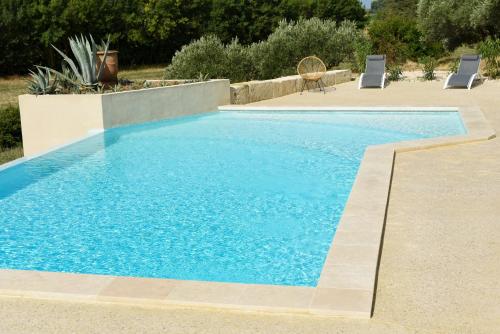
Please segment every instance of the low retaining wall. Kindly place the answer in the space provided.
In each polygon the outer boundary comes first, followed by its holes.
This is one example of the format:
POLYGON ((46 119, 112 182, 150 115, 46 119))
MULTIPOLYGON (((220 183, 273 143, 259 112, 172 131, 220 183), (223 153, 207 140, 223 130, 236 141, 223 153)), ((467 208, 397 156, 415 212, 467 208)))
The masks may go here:
MULTIPOLYGON (((303 83, 303 79, 298 75, 290 76, 261 81, 251 81, 231 85, 231 104, 245 104, 279 97, 299 92, 303 83)), ((350 81, 352 74, 350 70, 336 70, 332 71, 327 71, 322 79, 326 87, 327 86, 332 86, 339 83, 350 81)))
POLYGON ((229 89, 229 80, 222 79, 203 82, 106 94, 58 95, 19 95, 19 102, 21 117, 24 154, 28 156, 36 154, 88 135, 89 131, 106 129, 122 125, 142 123, 212 111, 216 111, 218 106, 229 104, 230 100, 229 89))

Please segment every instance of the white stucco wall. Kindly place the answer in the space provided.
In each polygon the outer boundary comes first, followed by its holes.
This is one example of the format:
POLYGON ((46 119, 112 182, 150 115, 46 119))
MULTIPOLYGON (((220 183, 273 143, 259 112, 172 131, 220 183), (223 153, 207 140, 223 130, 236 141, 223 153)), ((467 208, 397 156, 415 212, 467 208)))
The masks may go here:
POLYGON ((23 95, 19 96, 24 152, 25 156, 33 155, 64 144, 71 141, 86 136, 91 130, 100 130, 123 125, 142 123, 212 111, 216 111, 219 105, 225 105, 230 103, 229 80, 222 79, 203 82, 106 94, 56 95, 23 95))

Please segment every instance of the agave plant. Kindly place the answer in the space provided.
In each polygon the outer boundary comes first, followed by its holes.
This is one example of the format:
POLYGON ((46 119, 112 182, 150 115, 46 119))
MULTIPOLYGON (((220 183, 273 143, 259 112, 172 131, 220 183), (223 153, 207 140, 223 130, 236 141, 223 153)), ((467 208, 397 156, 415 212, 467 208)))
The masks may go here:
POLYGON ((38 95, 52 94, 56 92, 58 82, 57 77, 52 78, 50 69, 44 68, 40 66, 36 66, 38 71, 36 72, 30 70, 30 78, 26 81, 28 81, 28 93, 38 95))
POLYGON ((104 53, 103 58, 99 67, 96 72, 97 64, 97 46, 92 36, 89 36, 90 40, 82 35, 79 37, 69 38, 70 47, 76 60, 76 63, 68 56, 53 45, 53 48, 61 55, 71 71, 73 75, 70 75, 56 71, 52 69, 48 69, 56 74, 68 82, 86 89, 96 90, 103 71, 109 47, 109 35, 106 43, 104 45, 104 53))
POLYGON ((59 85, 63 93, 80 93, 80 85, 74 84, 78 82, 78 79, 73 72, 64 61, 62 64, 62 69, 61 74, 63 75, 58 75, 59 79, 59 85))

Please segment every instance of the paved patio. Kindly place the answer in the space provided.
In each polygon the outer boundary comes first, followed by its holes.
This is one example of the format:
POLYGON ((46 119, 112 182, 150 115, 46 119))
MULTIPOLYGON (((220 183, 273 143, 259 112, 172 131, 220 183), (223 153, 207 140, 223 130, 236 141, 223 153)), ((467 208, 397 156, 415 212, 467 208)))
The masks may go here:
MULTIPOLYGON (((460 145, 415 152, 403 153, 397 156, 391 193, 373 318, 369 320, 336 319, 307 316, 277 315, 180 308, 148 308, 118 305, 86 303, 67 303, 19 298, 0 298, 0 333, 65 333, 70 332, 93 333, 339 333, 496 333, 500 325, 500 139, 494 139, 486 142, 460 145)), ((442 82, 400 82, 391 84, 384 90, 357 90, 355 82, 338 85, 336 90, 328 89, 326 94, 311 92, 264 101, 254 104, 265 106, 479 106, 493 127, 500 132, 500 81, 488 81, 471 91, 461 90, 441 90, 442 82)))

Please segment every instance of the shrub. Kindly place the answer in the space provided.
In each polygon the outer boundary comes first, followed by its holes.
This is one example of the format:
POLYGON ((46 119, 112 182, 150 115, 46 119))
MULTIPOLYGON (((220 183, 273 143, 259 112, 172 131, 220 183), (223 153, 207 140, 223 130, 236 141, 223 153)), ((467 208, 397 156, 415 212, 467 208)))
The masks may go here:
POLYGON ((392 65, 394 66, 389 66, 388 71, 388 75, 387 79, 390 81, 399 81, 403 79, 403 76, 402 67, 398 65, 392 65))
POLYGON ((489 35, 499 34, 500 28, 500 21, 498 18, 500 11, 500 1, 496 0, 420 0, 418 6, 418 14, 419 24, 424 34, 426 40, 443 43, 448 49, 452 49, 463 43, 474 43, 489 35))
POLYGON ((400 63, 404 62, 408 59, 416 60, 421 57, 428 56, 438 57, 444 51, 442 47, 439 43, 424 42, 422 34, 419 29, 416 20, 406 17, 394 15, 375 19, 369 27, 369 35, 374 47, 375 54, 386 54, 389 63, 400 63))
POLYGON ((500 76, 500 39, 494 39, 489 37, 479 44, 479 50, 484 60, 486 65, 485 69, 486 73, 489 77, 494 78, 500 76))
POLYGON ((339 21, 346 19, 356 20, 361 26, 366 18, 366 12, 358 0, 275 0, 271 1, 257 0, 199 0, 193 1, 165 0, 0 0, 0 75, 7 74, 24 73, 31 64, 47 64, 52 67, 59 64, 55 53, 49 45, 63 46, 68 37, 85 32, 101 37, 110 32, 112 44, 120 51, 120 64, 127 65, 161 63, 171 58, 176 50, 193 40, 200 38, 205 33, 216 33, 225 43, 229 43, 233 37, 238 36, 243 43, 247 44, 265 39, 276 27, 280 19, 296 20, 302 17, 334 18, 339 21))
POLYGON ((365 70, 366 66, 366 57, 371 54, 373 47, 371 42, 367 39, 360 39, 354 43, 354 59, 352 69, 356 72, 361 73, 365 70))
POLYGON ((175 78, 190 79, 195 77, 200 73, 209 73, 211 78, 229 78, 232 82, 254 79, 267 79, 296 73, 296 67, 299 61, 306 56, 315 55, 322 59, 328 68, 339 65, 342 61, 354 61, 355 43, 360 43, 364 38, 353 22, 344 22, 338 26, 334 21, 314 18, 309 20, 300 20, 296 22, 290 22, 282 21, 274 32, 264 41, 246 46, 239 44, 237 40, 233 40, 230 44, 224 45, 219 38, 213 35, 208 35, 185 46, 173 56, 172 63, 166 68, 166 78, 175 78))
POLYGON ((453 58, 450 64, 449 65, 449 74, 456 73, 457 73, 459 68, 460 62, 460 58, 453 58))
POLYGON ((436 78, 435 74, 435 70, 437 66, 437 60, 431 57, 425 57, 418 60, 421 64, 423 72, 423 76, 424 80, 426 80, 430 81, 435 79, 436 78))
POLYGON ((195 79, 202 73, 210 78, 227 78, 235 82, 247 80, 253 72, 248 50, 243 46, 236 39, 226 46, 216 35, 207 35, 185 46, 175 54, 170 65, 166 68, 165 75, 165 79, 195 79))
POLYGON ((185 46, 175 54, 170 65, 166 68, 166 78, 193 79, 201 73, 207 74, 212 78, 216 78, 224 76, 224 66, 226 66, 225 51, 225 47, 219 38, 214 35, 207 35, 185 46))
POLYGON ((267 79, 296 73, 296 65, 304 57, 314 55, 322 59, 328 68, 335 66, 346 60, 352 60, 354 53, 354 46, 356 42, 364 38, 354 23, 346 21, 338 25, 335 21, 313 18, 308 20, 300 20, 296 22, 290 22, 282 21, 276 30, 266 40, 251 47, 252 58, 256 63, 256 68, 258 79, 267 79))
POLYGON ((22 141, 21 127, 20 116, 18 107, 9 106, 7 107, 0 108, 0 150, 15 147, 20 145, 22 141))
POLYGON ((226 45, 225 49, 225 53, 227 62, 224 66, 225 72, 225 76, 233 82, 240 82, 247 81, 256 76, 256 71, 252 56, 249 48, 239 44, 238 39, 234 39, 230 44, 226 45))

